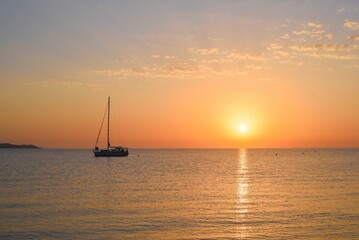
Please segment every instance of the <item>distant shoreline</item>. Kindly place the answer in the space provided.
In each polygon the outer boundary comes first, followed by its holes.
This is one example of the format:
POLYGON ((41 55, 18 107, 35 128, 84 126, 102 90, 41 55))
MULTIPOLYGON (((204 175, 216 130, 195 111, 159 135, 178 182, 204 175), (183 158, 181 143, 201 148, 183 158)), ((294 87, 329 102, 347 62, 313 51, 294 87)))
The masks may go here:
POLYGON ((23 149, 40 149, 42 148, 34 145, 26 144, 19 145, 7 143, 0 143, 0 148, 8 148, 23 149))

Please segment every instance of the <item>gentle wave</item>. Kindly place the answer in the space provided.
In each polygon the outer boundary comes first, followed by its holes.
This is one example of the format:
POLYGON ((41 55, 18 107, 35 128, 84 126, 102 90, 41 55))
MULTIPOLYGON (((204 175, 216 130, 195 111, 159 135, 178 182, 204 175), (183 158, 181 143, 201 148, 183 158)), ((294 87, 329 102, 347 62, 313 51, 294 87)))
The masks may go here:
POLYGON ((23 150, 0 150, 0 239, 289 239, 359 239, 359 217, 359 149, 282 149, 158 150, 132 150, 127 158, 94 158, 90 150, 23 150))

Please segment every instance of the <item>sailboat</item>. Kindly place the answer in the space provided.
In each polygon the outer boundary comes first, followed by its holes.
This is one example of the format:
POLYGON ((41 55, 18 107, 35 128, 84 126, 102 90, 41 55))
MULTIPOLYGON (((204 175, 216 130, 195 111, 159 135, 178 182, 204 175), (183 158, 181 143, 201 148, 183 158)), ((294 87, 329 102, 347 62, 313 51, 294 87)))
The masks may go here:
POLYGON ((96 142, 95 147, 93 150, 95 157, 121 157, 128 156, 129 152, 128 153, 128 148, 120 146, 111 146, 110 143, 110 97, 108 97, 107 114, 107 148, 105 149, 99 149, 98 147, 98 143, 102 128, 105 117, 105 115, 103 119, 96 142))

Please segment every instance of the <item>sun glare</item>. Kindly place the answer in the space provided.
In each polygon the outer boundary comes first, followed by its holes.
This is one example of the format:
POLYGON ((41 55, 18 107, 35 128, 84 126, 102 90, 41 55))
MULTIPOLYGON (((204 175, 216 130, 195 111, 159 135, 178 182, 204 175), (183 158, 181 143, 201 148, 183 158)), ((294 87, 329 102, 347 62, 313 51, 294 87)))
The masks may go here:
POLYGON ((238 129, 239 129, 240 132, 243 133, 247 132, 248 128, 247 125, 243 124, 240 124, 238 129))

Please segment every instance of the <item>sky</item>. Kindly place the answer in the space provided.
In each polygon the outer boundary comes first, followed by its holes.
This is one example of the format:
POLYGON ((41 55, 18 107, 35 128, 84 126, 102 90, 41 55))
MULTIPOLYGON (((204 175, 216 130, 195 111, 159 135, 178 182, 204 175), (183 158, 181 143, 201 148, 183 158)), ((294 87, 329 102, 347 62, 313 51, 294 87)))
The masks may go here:
MULTIPOLYGON (((278 0, 216 1, 212 0, 156 1, 101 1, 1 0, 0 6, 0 142, 19 144, 33 144, 48 148, 93 148, 107 104, 107 97, 111 95, 111 144, 127 146, 131 148, 340 148, 359 147, 359 1, 355 0, 278 0)), ((101 134, 100 147, 105 145, 105 134, 101 134)))

